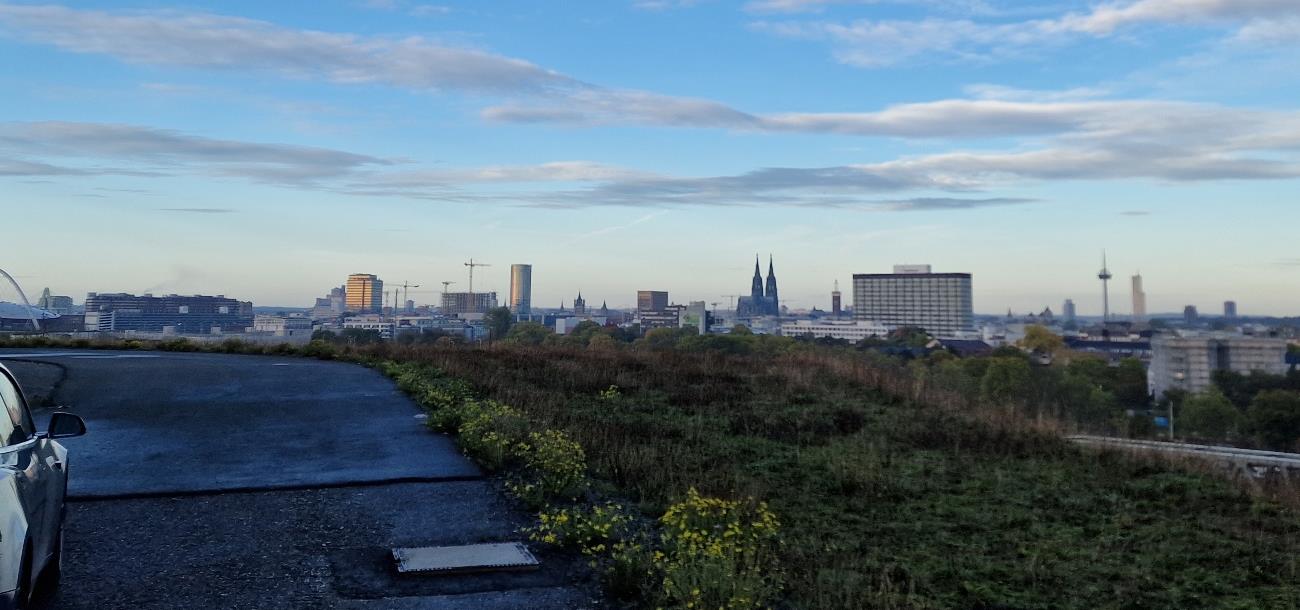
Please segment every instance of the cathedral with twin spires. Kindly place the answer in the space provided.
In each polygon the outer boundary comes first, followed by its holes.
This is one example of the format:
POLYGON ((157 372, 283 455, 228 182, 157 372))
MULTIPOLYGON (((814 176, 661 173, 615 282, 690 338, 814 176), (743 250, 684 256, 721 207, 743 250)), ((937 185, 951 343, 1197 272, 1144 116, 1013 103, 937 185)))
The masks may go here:
POLYGON ((758 257, 756 256, 754 273, 750 296, 741 296, 738 302, 736 316, 742 317, 779 316, 780 310, 776 280, 772 258, 769 255, 769 269, 765 283, 761 274, 758 257))

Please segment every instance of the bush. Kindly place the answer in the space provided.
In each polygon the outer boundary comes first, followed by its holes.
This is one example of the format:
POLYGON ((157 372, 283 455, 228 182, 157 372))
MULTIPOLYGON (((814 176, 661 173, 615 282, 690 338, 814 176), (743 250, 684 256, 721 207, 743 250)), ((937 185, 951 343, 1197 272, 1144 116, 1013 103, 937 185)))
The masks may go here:
POLYGON ((1249 427, 1261 444, 1268 448, 1283 451, 1290 451, 1296 448, 1297 441, 1300 437, 1300 394, 1283 390, 1265 390, 1256 395, 1249 408, 1246 416, 1249 427))
POLYGON ((747 608, 764 607, 777 600, 782 588, 782 580, 776 553, 778 522, 765 503, 746 503, 705 497, 691 487, 685 500, 670 507, 660 519, 662 550, 654 554, 654 565, 663 575, 661 601, 668 606, 694 608, 747 608))
POLYGON ((527 442, 519 446, 519 452, 523 460, 528 482, 515 485, 516 493, 525 500, 536 503, 555 498, 574 499, 586 489, 586 457, 583 448, 564 433, 556 429, 529 433, 527 442))
POLYGON ((1215 439, 1224 439, 1237 430, 1242 415, 1223 394, 1216 389, 1193 396, 1186 401, 1181 410, 1181 422, 1184 430, 1206 438, 1215 439))
POLYGON ((464 451, 489 470, 499 470, 520 453, 521 442, 529 425, 523 413, 503 404, 489 400, 485 401, 463 401, 462 421, 458 429, 458 439, 464 451))

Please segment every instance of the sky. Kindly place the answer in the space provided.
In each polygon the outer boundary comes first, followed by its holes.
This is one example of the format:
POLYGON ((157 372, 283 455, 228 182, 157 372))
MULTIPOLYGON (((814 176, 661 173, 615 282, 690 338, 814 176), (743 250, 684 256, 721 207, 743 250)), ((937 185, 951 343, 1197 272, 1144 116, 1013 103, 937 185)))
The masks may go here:
POLYGON ((1128 276, 1142 273, 1151 311, 1220 311, 1223 300, 1237 300, 1243 315, 1300 315, 1300 253, 1293 246, 1300 213, 1300 3, 1293 0, 804 0, 431 3, 413 0, 323 0, 306 3, 227 2, 0 3, 0 264, 31 293, 133 292, 223 294, 265 305, 308 306, 351 273, 376 273, 390 286, 409 281, 411 299, 431 304, 444 281, 465 290, 469 258, 493 265, 475 270, 474 289, 508 292, 510 263, 532 263, 534 306, 557 306, 581 292, 590 305, 633 306, 637 289, 669 290, 671 301, 728 302, 749 289, 754 257, 773 257, 784 304, 828 309, 834 281, 850 296, 851 274, 888 272, 898 263, 928 263, 938 272, 972 272, 976 312, 1037 311, 1072 297, 1083 316, 1101 313, 1101 252, 1109 257, 1114 311, 1129 311, 1128 276))

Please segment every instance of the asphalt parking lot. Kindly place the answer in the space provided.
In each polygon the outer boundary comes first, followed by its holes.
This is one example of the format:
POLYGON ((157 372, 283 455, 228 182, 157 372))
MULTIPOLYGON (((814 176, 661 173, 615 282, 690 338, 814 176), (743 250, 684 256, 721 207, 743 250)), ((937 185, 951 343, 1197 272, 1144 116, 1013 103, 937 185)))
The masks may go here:
MULTIPOLYGON (((0 350, 0 360, 13 370, 34 402, 65 405, 86 419, 90 434, 68 441, 71 474, 63 583, 50 605, 57 608, 342 608, 353 610, 460 608, 597 608, 596 587, 580 560, 538 549, 543 568, 536 572, 445 577, 397 576, 388 555, 392 547, 518 540, 529 516, 501 495, 498 487, 458 452, 452 439, 429 432, 417 417, 420 410, 379 373, 356 365, 296 358, 204 354, 59 350, 0 350)), ((49 417, 47 408, 37 411, 38 427, 49 417)))

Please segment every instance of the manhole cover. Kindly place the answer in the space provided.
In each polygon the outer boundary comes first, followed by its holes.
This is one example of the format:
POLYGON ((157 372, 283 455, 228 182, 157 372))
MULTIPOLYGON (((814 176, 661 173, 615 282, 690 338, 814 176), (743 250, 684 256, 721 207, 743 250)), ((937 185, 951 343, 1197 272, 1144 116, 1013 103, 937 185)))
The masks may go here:
POLYGON ((399 548, 393 549, 392 553, 399 573, 455 574, 504 571, 536 570, 540 563, 522 543, 511 543, 492 543, 457 546, 399 548))

